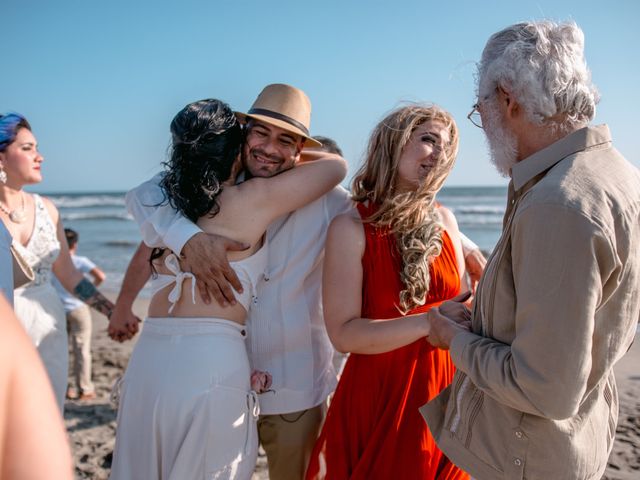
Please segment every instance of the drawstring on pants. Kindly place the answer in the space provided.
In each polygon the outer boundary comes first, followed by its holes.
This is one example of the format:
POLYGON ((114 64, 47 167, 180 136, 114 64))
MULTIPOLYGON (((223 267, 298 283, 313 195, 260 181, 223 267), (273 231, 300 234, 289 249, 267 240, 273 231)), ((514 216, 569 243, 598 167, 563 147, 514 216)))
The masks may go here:
POLYGON ((249 417, 247 420, 247 427, 246 432, 247 432, 244 451, 245 451, 245 456, 249 454, 251 449, 250 447, 252 443, 251 440, 251 433, 255 430, 252 426, 252 423, 257 421, 260 414, 260 409, 258 395, 254 390, 250 390, 247 394, 246 398, 249 417))

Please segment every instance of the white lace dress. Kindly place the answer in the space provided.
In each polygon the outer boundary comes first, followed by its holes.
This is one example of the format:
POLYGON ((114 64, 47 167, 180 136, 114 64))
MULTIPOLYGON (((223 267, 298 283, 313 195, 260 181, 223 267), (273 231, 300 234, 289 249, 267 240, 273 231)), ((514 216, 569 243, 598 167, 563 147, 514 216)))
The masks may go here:
POLYGON ((59 407, 63 409, 67 382, 68 358, 66 323, 64 309, 52 282, 52 265, 59 255, 60 247, 56 234, 56 228, 40 196, 34 194, 35 206, 35 223, 33 233, 26 246, 15 242, 16 247, 34 271, 35 277, 33 281, 25 286, 14 291, 14 306, 16 314, 37 348, 50 378, 59 407))

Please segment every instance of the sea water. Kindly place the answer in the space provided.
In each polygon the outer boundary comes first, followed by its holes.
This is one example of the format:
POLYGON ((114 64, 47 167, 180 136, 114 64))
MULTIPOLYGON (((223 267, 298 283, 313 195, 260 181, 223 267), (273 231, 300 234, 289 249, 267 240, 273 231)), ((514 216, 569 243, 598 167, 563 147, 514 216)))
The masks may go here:
MULTIPOLYGON (((88 257, 108 275, 102 289, 112 292, 118 292, 128 263, 141 239, 138 227, 125 209, 124 192, 112 193, 60 193, 44 194, 52 200, 59 210, 64 226, 76 230, 80 235, 78 254, 88 257)), ((456 216, 460 229, 486 252, 491 251, 499 238, 506 201, 506 187, 444 187, 438 196, 438 200, 452 211, 456 216)), ((146 288, 141 294, 148 297, 149 293, 146 288)))

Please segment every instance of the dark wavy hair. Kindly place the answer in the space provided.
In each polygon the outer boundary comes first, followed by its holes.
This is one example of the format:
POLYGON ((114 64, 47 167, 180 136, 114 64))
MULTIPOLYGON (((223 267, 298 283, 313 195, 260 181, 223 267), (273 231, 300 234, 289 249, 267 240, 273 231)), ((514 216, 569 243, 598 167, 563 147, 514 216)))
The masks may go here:
POLYGON ((239 153, 242 141, 242 131, 238 120, 228 104, 216 99, 205 99, 186 105, 171 121, 172 144, 170 158, 164 163, 165 173, 160 183, 166 200, 175 209, 194 222, 205 214, 216 215, 220 209, 216 199, 222 190, 222 183, 229 179, 233 165, 239 153))
MULTIPOLYGON (((172 134, 172 146, 169 160, 163 163, 165 172, 160 184, 165 197, 161 205, 167 202, 176 210, 194 222, 206 213, 214 217, 220 209, 216 199, 223 189, 222 183, 230 178, 233 165, 239 153, 242 142, 242 129, 234 113, 228 104, 216 99, 205 99, 186 105, 173 119, 169 128, 172 134)), ((155 274, 153 261, 163 255, 165 248, 153 248, 149 259, 153 274, 155 274)))

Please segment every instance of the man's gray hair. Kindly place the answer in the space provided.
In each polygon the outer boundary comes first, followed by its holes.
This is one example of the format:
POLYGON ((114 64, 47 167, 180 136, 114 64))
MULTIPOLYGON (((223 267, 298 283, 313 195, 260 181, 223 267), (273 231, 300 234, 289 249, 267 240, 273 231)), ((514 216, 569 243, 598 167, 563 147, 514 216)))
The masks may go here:
POLYGON ((542 123, 558 114, 559 127, 578 128, 587 124, 594 118, 599 95, 591 80, 591 76, 584 57, 584 33, 574 22, 555 23, 551 21, 520 22, 492 35, 484 48, 478 70, 478 97, 480 101, 493 95, 499 86, 510 92, 518 103, 524 107, 528 119, 535 123, 542 123))

